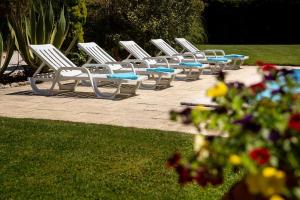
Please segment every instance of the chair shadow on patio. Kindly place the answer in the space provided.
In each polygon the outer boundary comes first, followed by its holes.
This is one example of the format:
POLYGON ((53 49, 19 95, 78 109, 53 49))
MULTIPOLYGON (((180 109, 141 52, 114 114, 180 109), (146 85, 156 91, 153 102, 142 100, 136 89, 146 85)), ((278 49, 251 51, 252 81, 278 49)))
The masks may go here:
MULTIPOLYGON (((22 91, 5 94, 8 95, 12 95, 37 96, 53 98, 70 98, 89 99, 95 99, 110 100, 117 101, 122 100, 136 96, 138 95, 123 95, 121 94, 117 95, 115 99, 109 99, 101 98, 97 98, 93 92, 86 92, 78 91, 74 92, 70 91, 64 91, 54 90, 52 95, 46 96, 37 94, 30 90, 24 90, 26 91, 22 91)), ((106 94, 105 92, 102 94, 106 94)))
MULTIPOLYGON (((49 96, 39 95, 29 90, 25 91, 23 91, 6 94, 7 95, 16 95, 33 96, 37 96, 53 98, 68 98, 93 99, 111 100, 111 99, 99 98, 96 97, 93 92, 78 92, 64 91, 66 92, 60 91, 61 92, 54 91, 53 95, 49 96)), ((115 99, 112 99, 113 102, 114 101, 118 101, 133 97, 135 96, 120 95, 117 95, 115 99)), ((136 96, 138 95, 134 95, 136 96)))

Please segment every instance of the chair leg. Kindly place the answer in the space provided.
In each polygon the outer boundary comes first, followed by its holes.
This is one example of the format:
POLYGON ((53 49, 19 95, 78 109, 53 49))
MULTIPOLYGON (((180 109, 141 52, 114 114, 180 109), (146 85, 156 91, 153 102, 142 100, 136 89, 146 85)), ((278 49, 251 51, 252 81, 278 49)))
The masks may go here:
POLYGON ((170 87, 170 83, 174 80, 175 76, 176 75, 173 75, 169 78, 163 78, 163 75, 162 74, 158 74, 158 77, 153 80, 155 80, 155 84, 146 84, 140 83, 140 87, 144 89, 151 90, 161 88, 165 88, 170 87))
POLYGON ((34 93, 38 94, 39 95, 49 96, 53 94, 53 90, 57 82, 57 78, 55 78, 53 79, 51 87, 48 89, 39 89, 36 83, 36 79, 34 77, 30 77, 29 79, 28 77, 28 80, 30 83, 32 89, 34 93))
POLYGON ((244 62, 244 60, 240 59, 236 59, 225 68, 228 70, 236 70, 240 69, 244 62))
POLYGON ((140 88, 141 82, 142 81, 138 81, 133 91, 132 95, 136 95, 137 90, 140 88))
POLYGON ((92 85, 91 83, 94 92, 97 97, 99 98, 114 99, 116 95, 120 93, 121 83, 119 80, 117 84, 117 88, 113 93, 107 94, 105 94, 100 91, 98 87, 98 82, 100 82, 95 79, 93 79, 92 81, 92 85))
POLYGON ((166 88, 171 87, 171 82, 175 80, 176 74, 172 74, 171 77, 163 78, 162 75, 160 75, 156 85, 157 88, 166 88))
POLYGON ((79 81, 77 80, 72 84, 65 85, 59 82, 58 83, 60 91, 61 90, 65 90, 74 92, 79 83, 79 81))
POLYGON ((186 80, 198 80, 200 77, 203 71, 203 69, 199 69, 198 71, 193 71, 193 69, 190 69, 188 74, 186 76, 186 80))

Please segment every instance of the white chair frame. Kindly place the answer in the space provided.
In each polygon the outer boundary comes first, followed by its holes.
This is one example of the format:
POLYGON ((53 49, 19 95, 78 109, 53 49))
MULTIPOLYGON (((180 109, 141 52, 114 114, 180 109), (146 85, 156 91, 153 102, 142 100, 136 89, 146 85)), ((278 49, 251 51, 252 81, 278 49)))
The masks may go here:
POLYGON ((70 60, 51 44, 47 44, 45 45, 30 45, 30 48, 37 57, 42 60, 42 63, 36 71, 33 76, 29 78, 30 83, 33 91, 37 94, 44 95, 53 95, 54 87, 58 84, 60 90, 71 91, 75 91, 79 81, 85 80, 90 81, 91 86, 97 98, 103 98, 114 99, 118 94, 135 95, 137 90, 140 85, 142 81, 148 79, 145 77, 139 76, 137 80, 123 79, 112 79, 107 77, 108 74, 91 73, 89 69, 85 67, 78 67, 73 63, 70 60), (107 94, 101 92, 98 87, 98 83, 102 81, 109 82, 116 84, 116 89, 113 93, 107 94), (37 81, 52 82, 50 89, 39 89, 36 83, 37 81), (40 73, 45 66, 50 67, 53 71, 53 73, 40 73), (69 80, 74 80, 76 83, 65 85, 60 82, 64 81, 68 81, 69 80))
MULTIPOLYGON (((222 57, 226 56, 226 54, 224 50, 216 49, 212 49, 200 51, 200 50, 187 40, 184 38, 175 38, 175 41, 183 48, 181 52, 190 52, 195 54, 196 55, 200 52, 204 52, 204 54, 208 57, 222 57)), ((249 56, 245 56, 242 58, 230 58, 231 62, 227 63, 228 64, 224 66, 224 69, 233 70, 235 70, 240 69, 243 64, 244 64, 245 60, 249 59, 249 56)))

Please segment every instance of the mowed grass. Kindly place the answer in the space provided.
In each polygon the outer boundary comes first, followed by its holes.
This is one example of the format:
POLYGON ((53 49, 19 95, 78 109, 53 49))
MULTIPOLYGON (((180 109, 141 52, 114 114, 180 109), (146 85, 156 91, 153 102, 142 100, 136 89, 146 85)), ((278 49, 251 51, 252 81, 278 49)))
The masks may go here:
POLYGON ((192 151, 193 136, 180 133, 100 125, 40 120, 20 119, 0 118, 0 199, 208 199, 220 199, 223 194, 241 175, 227 172, 225 184, 217 188, 208 188, 204 190, 195 185, 190 185, 186 187, 180 187, 177 183, 177 176, 175 172, 165 168, 165 161, 174 151, 179 150, 187 155, 192 151))
POLYGON ((198 45, 200 50, 211 49, 221 49, 225 50, 226 54, 232 54, 230 53, 246 55, 250 56, 250 60, 247 60, 245 64, 250 65, 255 65, 256 61, 262 61, 279 65, 290 66, 300 66, 300 45, 198 45))

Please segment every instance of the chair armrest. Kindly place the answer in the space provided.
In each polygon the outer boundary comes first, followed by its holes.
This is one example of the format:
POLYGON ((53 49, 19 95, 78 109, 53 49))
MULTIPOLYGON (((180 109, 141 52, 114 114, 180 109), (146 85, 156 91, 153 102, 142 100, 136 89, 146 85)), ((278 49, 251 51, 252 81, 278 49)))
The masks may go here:
POLYGON ((81 67, 89 68, 90 67, 107 67, 107 65, 105 64, 95 64, 85 63, 87 64, 83 64, 81 67))
POLYGON ((81 71, 88 74, 88 76, 91 80, 90 70, 89 72, 88 68, 84 67, 63 67, 59 68, 56 72, 55 76, 58 77, 59 74, 63 71, 73 71, 73 70, 77 71, 81 71))
POLYGON ((197 59, 195 53, 187 52, 186 52, 182 54, 184 55, 182 56, 192 57, 196 63, 197 59))
POLYGON ((126 59, 121 62, 124 62, 129 63, 127 62, 131 63, 134 63, 143 62, 143 60, 137 59, 126 59))
POLYGON ((81 71, 87 74, 88 77, 93 88, 94 86, 94 80, 88 68, 84 67, 62 67, 60 68, 56 71, 55 76, 55 78, 57 82, 59 78, 58 78, 60 73, 63 71, 73 70, 80 71, 81 71))
POLYGON ((215 51, 213 50, 204 50, 203 52, 205 56, 211 56, 216 57, 217 55, 215 51))
POLYGON ((170 68, 170 65, 168 60, 166 59, 169 58, 175 58, 177 57, 169 56, 161 56, 157 57, 145 57, 144 60, 150 59, 155 60, 162 60, 166 63, 168 68, 170 68))
POLYGON ((135 68, 134 67, 132 63, 124 61, 119 61, 121 62, 108 62, 105 64, 116 64, 125 65, 132 69, 133 73, 136 74, 135 68))
POLYGON ((83 67, 61 67, 56 71, 59 73, 63 71, 67 71, 71 70, 72 71, 73 70, 80 71, 88 73, 89 73, 91 72, 87 69, 89 68, 83 67))
POLYGON ((218 56, 219 53, 219 56, 225 56, 226 55, 224 51, 225 50, 214 49, 211 49, 203 51, 206 53, 212 53, 216 56, 218 56))
POLYGON ((113 71, 109 65, 107 64, 87 64, 89 63, 82 65, 82 67, 87 68, 96 67, 94 68, 101 67, 102 67, 108 70, 110 72, 108 73, 113 73, 113 71))

